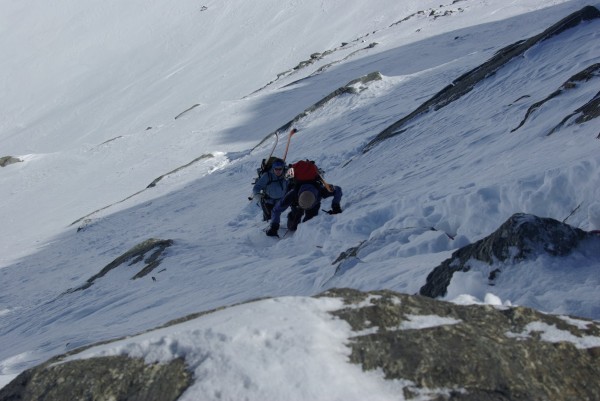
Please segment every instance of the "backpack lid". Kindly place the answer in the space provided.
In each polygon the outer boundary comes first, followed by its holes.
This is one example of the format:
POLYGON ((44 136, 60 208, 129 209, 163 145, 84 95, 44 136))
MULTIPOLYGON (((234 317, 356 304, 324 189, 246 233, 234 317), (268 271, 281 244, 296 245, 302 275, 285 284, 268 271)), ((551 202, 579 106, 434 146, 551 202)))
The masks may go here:
POLYGON ((301 181, 309 181, 316 180, 319 175, 318 169, 315 163, 311 161, 306 160, 302 160, 297 162, 292 165, 294 173, 294 179, 301 181))

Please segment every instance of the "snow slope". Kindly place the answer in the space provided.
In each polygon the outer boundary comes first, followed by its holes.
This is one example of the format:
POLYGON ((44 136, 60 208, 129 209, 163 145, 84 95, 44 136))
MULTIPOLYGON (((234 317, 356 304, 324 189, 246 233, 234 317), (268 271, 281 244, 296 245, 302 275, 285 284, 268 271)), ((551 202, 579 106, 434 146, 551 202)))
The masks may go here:
MULTIPOLYGON (((429 272, 455 249, 488 235, 516 211, 564 220, 584 230, 600 229, 600 158, 597 119, 582 125, 569 125, 547 137, 547 130, 598 92, 598 80, 544 106, 515 133, 528 107, 558 89, 569 77, 600 60, 599 21, 587 22, 532 49, 453 104, 416 120, 409 130, 363 154, 363 145, 461 75, 482 63, 503 47, 536 34, 587 3, 582 1, 461 1, 457 2, 329 1, 204 2, 79 2, 64 0, 51 6, 41 1, 4 4, 0 19, 0 48, 6 56, 0 65, 4 95, 0 100, 0 156, 12 155, 25 161, 0 169, 2 236, 0 254, 0 383, 55 354, 97 341, 137 333, 187 314, 262 297, 281 297, 291 310, 311 301, 302 298, 335 286, 417 293, 429 272), (376 70, 384 76, 354 93, 337 97, 295 123, 299 131, 292 139, 288 160, 314 158, 325 171, 327 180, 344 188, 341 216, 320 215, 280 241, 265 236, 259 208, 246 200, 256 168, 273 146, 273 137, 260 141, 335 89, 376 70), (135 281, 126 267, 115 270, 84 291, 69 293, 133 246, 151 237, 174 240, 157 272, 135 281), (153 180, 204 155, 212 155, 161 179, 155 187, 145 189, 153 180), (337 256, 361 244, 358 255, 339 264, 337 256), (332 50, 306 67, 293 70, 300 62, 332 50)), ((535 307, 544 311, 600 319, 599 281, 600 250, 586 246, 561 260, 545 257, 505 268, 512 271, 493 287, 487 286, 486 265, 453 279, 448 300, 462 295, 489 300, 535 307)), ((233 323, 242 332, 251 320, 268 327, 264 311, 233 323)), ((321 323, 308 319, 292 345, 298 345, 321 323)), ((322 339, 342 345, 348 328, 338 328, 336 340, 322 339)), ((309 392, 321 387, 326 379, 314 377, 309 392)), ((387 385, 373 378, 385 400, 387 385)), ((275 349, 268 360, 277 360, 282 355, 275 349)), ((313 398, 301 392, 297 399, 313 398)))

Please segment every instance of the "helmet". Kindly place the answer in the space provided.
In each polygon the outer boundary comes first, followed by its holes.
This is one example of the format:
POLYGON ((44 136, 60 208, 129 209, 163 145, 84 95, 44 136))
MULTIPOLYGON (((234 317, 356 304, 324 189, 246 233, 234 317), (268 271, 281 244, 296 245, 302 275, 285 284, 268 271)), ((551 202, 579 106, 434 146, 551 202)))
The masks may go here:
POLYGON ((298 201, 299 207, 305 210, 310 209, 314 204, 316 199, 314 193, 308 190, 305 190, 299 194, 298 201))

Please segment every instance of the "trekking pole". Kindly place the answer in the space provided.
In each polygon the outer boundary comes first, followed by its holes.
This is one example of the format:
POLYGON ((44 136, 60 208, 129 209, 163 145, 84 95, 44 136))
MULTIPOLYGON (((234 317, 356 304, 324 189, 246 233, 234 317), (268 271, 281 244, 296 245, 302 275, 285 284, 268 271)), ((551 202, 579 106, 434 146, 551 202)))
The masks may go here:
POLYGON ((276 139, 272 149, 267 159, 265 160, 269 160, 273 154, 276 147, 277 146, 279 137, 278 132, 276 132, 275 135, 276 139))
POLYGON ((291 139, 292 135, 296 133, 298 131, 294 128, 292 128, 289 133, 287 142, 284 155, 283 156, 283 161, 285 162, 287 155, 291 139))

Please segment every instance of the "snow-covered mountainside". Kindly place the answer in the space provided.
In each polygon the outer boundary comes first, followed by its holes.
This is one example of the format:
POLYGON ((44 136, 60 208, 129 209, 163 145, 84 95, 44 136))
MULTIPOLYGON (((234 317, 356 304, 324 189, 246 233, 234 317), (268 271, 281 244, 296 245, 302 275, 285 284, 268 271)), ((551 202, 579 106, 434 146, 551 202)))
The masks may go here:
MULTIPOLYGON (((589 3, 577 0, 465 1, 292 1, 230 2, 87 1, 64 0, 55 5, 39 0, 4 4, 0 17, 1 81, 0 156, 21 160, 0 168, 2 238, 0 248, 0 383, 52 356, 91 343, 137 333, 185 315, 263 297, 310 296, 335 287, 417 293, 431 271, 456 250, 491 234, 514 213, 527 213, 563 221, 585 231, 600 230, 600 139, 597 98, 600 91, 600 19, 583 20, 519 53, 453 101, 410 115, 439 93, 510 46, 532 38, 589 3), (281 138, 274 153, 282 156, 288 128, 298 128, 290 143, 287 161, 309 158, 318 162, 329 182, 343 187, 342 214, 331 216, 323 213, 280 240, 266 237, 259 207, 247 200, 260 161, 270 153, 278 128, 281 138), (160 240, 160 265, 148 275, 132 280, 144 261, 132 259, 101 275, 102 269, 137 245, 151 239, 160 240)), ((484 268, 454 275, 446 299, 501 299, 500 303, 535 307, 541 311, 600 319, 600 251, 594 242, 558 258, 544 254, 519 262, 502 262, 507 274, 490 286, 484 268)))

